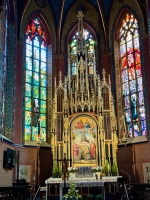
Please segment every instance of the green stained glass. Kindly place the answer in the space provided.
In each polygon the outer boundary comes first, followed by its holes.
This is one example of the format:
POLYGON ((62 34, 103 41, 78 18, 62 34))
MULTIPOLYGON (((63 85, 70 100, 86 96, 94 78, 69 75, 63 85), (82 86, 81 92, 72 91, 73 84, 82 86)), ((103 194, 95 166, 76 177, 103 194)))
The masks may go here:
POLYGON ((40 92, 40 97, 42 100, 46 100, 46 88, 41 87, 40 90, 41 94, 40 92))
POLYGON ((41 127, 40 131, 41 137, 45 142, 46 140, 46 128, 41 127))
POLYGON ((39 99, 39 86, 35 86, 34 84, 33 89, 33 98, 35 98, 39 99))
POLYGON ((28 57, 26 57, 26 69, 31 70, 32 70, 32 59, 28 57))
POLYGON ((37 72, 39 72, 39 60, 35 60, 34 58, 33 63, 33 70, 37 72))
POLYGON ((46 74, 46 63, 45 62, 41 62, 41 72, 42 74, 46 74))
POLYGON ((42 113, 46 113, 46 101, 41 100, 40 103, 41 107, 40 105, 40 112, 42 113))
POLYGON ((31 83, 32 83, 32 71, 26 70, 26 82, 31 83))
POLYGON ((26 83, 25 86, 25 96, 26 96, 30 97, 31 95, 31 85, 26 83))
POLYGON ((34 57, 35 59, 39 59, 39 48, 34 47, 34 57))
POLYGON ((38 85, 39 85, 39 73, 35 72, 33 74, 33 84, 38 85))
POLYGON ((37 141, 38 139, 39 127, 32 126, 32 139, 33 141, 37 141))
POLYGON ((31 140, 31 126, 29 126, 25 125, 25 140, 31 140))
POLYGON ((26 62, 25 69, 26 69, 25 74, 25 96, 24 105, 25 103, 24 109, 25 107, 24 114, 24 126, 25 140, 29 140, 33 141, 38 140, 39 136, 39 132, 40 134, 40 138, 42 138, 45 142, 46 140, 46 123, 47 93, 46 87, 47 81, 47 55, 46 34, 38 18, 35 18, 31 20, 31 22, 27 25, 26 34, 26 59, 25 57, 26 62), (40 128, 37 124, 37 126, 32 126, 32 119, 33 115, 32 110, 33 103, 35 99, 38 101, 39 108, 40 124, 40 128))
POLYGON ((41 86, 46 87, 46 75, 41 74, 41 86))
POLYGON ((31 112, 29 111, 25 111, 25 124, 27 125, 31 125, 31 112))
POLYGON ((46 115, 45 114, 41 114, 40 117, 40 126, 42 127, 46 127, 46 115))
POLYGON ((47 62, 46 61, 46 51, 41 49, 41 61, 47 62))
POLYGON ((25 97, 25 110, 31 111, 31 106, 32 108, 31 103, 31 98, 27 97, 25 97))

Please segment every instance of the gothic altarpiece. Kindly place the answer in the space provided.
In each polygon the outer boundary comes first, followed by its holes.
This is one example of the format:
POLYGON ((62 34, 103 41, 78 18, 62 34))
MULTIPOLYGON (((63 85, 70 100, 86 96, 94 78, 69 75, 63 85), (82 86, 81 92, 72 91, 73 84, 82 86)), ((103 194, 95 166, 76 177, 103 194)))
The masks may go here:
POLYGON ((111 91, 111 86, 110 77, 108 77, 108 84, 105 77, 105 70, 102 71, 102 80, 100 79, 100 75, 96 74, 94 43, 86 43, 83 25, 83 14, 80 10, 77 15, 78 19, 78 33, 76 43, 72 46, 68 47, 69 54, 68 65, 68 75, 64 77, 64 81, 62 81, 62 75, 60 71, 59 76, 58 87, 55 79, 53 104, 52 125, 52 131, 51 146, 53 150, 53 160, 60 160, 64 158, 64 156, 69 160, 68 165, 73 167, 82 166, 99 166, 103 167, 107 159, 110 165, 116 160, 116 151, 118 143, 118 138, 116 133, 117 121, 115 114, 113 98, 111 91))

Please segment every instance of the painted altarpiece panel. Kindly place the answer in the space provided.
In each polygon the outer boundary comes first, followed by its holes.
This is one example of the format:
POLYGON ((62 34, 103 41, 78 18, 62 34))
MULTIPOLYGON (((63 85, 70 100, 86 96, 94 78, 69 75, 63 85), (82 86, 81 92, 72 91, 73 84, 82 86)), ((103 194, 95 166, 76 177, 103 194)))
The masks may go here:
POLYGON ((97 163, 98 153, 97 148, 98 150, 97 143, 97 125, 95 120, 91 117, 87 115, 79 115, 81 116, 77 117, 72 121, 71 126, 71 135, 72 157, 73 165, 78 164, 90 166, 98 164, 97 163))

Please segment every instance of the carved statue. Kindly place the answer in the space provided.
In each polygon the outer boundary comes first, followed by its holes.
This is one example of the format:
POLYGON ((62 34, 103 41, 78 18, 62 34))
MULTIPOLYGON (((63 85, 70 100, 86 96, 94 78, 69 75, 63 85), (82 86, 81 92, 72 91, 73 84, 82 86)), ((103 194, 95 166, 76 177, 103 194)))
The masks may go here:
POLYGON ((64 131, 68 131, 69 127, 69 119, 65 114, 64 121, 64 131))
POLYGON ((85 70, 85 62, 82 56, 80 56, 80 61, 79 59, 78 67, 81 73, 82 72, 85 70))

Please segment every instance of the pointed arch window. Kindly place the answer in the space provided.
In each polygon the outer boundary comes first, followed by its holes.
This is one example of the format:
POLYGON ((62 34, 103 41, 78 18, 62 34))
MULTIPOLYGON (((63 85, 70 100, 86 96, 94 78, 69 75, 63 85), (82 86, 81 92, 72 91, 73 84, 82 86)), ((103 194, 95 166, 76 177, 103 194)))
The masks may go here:
MULTIPOLYGON (((87 56, 88 58, 87 62, 88 70, 89 75, 93 75, 94 71, 94 60, 93 56, 89 56, 92 55, 94 55, 94 40, 92 35, 87 29, 83 29, 85 40, 86 45, 88 54, 87 56)), ((70 45, 70 54, 72 55, 71 64, 70 62, 71 67, 70 65, 71 71, 71 75, 76 75, 77 71, 77 63, 75 58, 73 58, 73 55, 76 55, 77 53, 77 42, 78 32, 77 32, 73 35, 70 45)))
POLYGON ((137 19, 131 14, 126 14, 125 18, 123 19, 121 28, 120 29, 120 51, 121 67, 122 83, 123 97, 124 109, 125 119, 127 130, 129 137, 139 136, 147 134, 146 133, 146 129, 145 108, 144 104, 143 85, 142 75, 141 62, 141 57, 139 45, 139 39, 138 26, 137 19))
POLYGON ((34 18, 28 24, 26 30, 26 58, 25 56, 26 61, 25 70, 25 95, 24 106, 25 110, 24 115, 24 124, 25 140, 29 140, 33 141, 40 137, 41 138, 45 141, 46 141, 46 125, 47 91, 47 51, 46 34, 42 25, 39 19, 38 18, 34 18))

